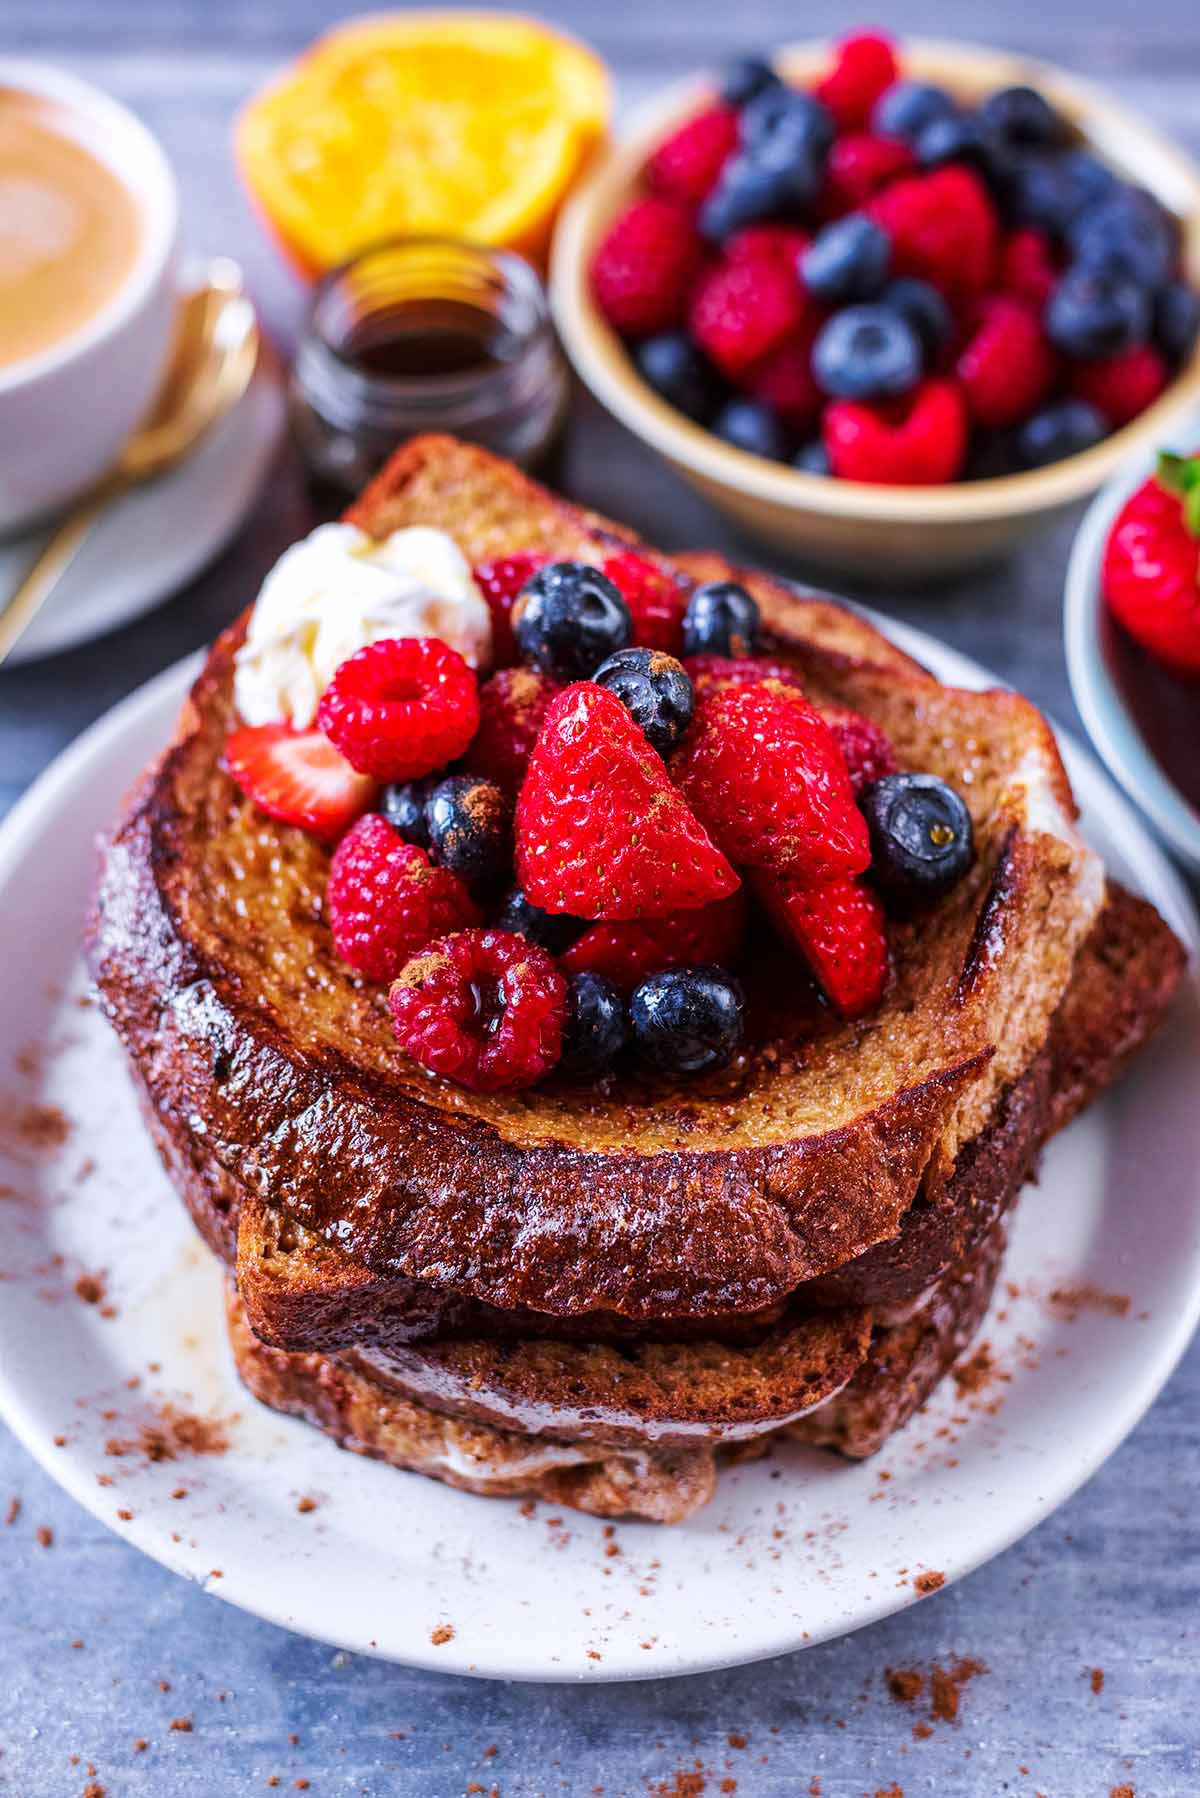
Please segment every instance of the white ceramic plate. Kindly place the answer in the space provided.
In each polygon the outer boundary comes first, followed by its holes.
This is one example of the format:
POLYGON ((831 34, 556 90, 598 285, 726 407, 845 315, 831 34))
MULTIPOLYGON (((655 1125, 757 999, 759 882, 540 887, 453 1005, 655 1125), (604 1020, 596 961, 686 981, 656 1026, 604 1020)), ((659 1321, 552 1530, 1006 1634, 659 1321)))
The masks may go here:
MULTIPOLYGON (((1124 1085, 1054 1145, 1016 1226, 1003 1291, 985 1329, 1001 1377, 972 1397, 948 1383, 876 1460, 857 1466, 793 1447, 724 1475, 714 1504, 678 1529, 619 1525, 462 1494, 341 1452, 315 1430, 257 1407, 237 1384, 223 1341, 216 1270, 197 1243, 144 1138, 114 1043, 94 1011, 84 1008, 75 944, 93 857, 92 833, 109 820, 131 778, 165 739, 194 664, 167 671, 89 732, 41 779, 0 834, 0 941, 28 949, 0 958, 0 1004, 10 1055, 2 1072, 0 1198, 0 1413, 49 1472, 96 1516, 148 1554, 251 1612, 340 1646, 438 1670, 527 1679, 612 1679, 683 1673, 768 1656, 856 1628, 915 1600, 922 1574, 955 1580, 1032 1528, 1098 1467, 1145 1412, 1184 1350, 1200 1311, 1200 1108, 1195 1104, 1200 992, 1190 983, 1165 1033, 1124 1085), (165 1402, 227 1423, 227 1452, 153 1461, 136 1444, 165 1402), (74 1291, 80 1276, 100 1276, 108 1303, 88 1303, 74 1291)), ((1086 752, 1066 746, 1089 833, 1115 872, 1145 890, 1194 949, 1197 924, 1182 887, 1125 802, 1086 752)), ((983 671, 913 631, 887 628, 944 678, 979 685, 983 671)))
MULTIPOLYGON (((1146 813, 1168 846, 1190 867, 1200 874, 1200 815, 1170 779, 1147 744, 1111 670, 1104 650, 1101 570, 1109 532, 1126 500, 1153 472, 1158 451, 1136 458, 1119 476, 1104 487, 1087 510, 1074 540, 1065 583, 1064 642, 1072 693, 1089 735, 1111 772, 1146 813)), ((1190 454, 1200 432, 1200 419, 1193 417, 1188 425, 1174 430, 1160 447, 1190 454)))

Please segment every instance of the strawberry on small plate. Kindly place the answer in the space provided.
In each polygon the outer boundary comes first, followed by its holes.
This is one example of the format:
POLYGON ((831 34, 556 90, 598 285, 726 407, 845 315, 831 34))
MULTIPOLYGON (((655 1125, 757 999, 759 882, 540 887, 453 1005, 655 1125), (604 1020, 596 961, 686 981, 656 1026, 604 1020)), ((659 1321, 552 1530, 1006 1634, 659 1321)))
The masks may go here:
MULTIPOLYGON (((1064 626, 1066 655, 1073 696, 1091 739, 1113 774, 1152 822, 1162 839, 1182 862, 1200 873, 1200 679, 1184 680, 1161 665, 1118 624, 1105 597, 1105 564, 1114 527, 1130 506, 1146 514, 1146 501, 1134 502, 1158 468, 1158 453, 1144 456, 1101 492, 1086 514, 1074 542, 1066 580, 1064 626)), ((1163 445, 1187 459, 1200 441, 1200 421, 1194 420, 1163 445)), ((1143 603, 1148 627, 1158 606, 1147 540, 1143 603)), ((1182 528, 1178 515, 1159 545, 1164 573, 1182 528)), ((1122 586, 1125 602, 1132 609, 1137 583, 1127 566, 1122 586)), ((1200 543, 1198 539, 1194 566, 1200 571, 1200 543)), ((1154 522, 1143 517, 1144 531, 1154 522)))

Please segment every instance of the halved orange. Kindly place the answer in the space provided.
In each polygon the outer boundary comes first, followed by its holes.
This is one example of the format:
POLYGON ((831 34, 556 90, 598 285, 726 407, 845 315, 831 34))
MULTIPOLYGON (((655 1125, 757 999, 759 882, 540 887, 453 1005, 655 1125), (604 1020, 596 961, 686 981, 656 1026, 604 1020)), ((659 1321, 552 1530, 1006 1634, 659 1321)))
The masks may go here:
POLYGON ((319 273, 373 243, 397 235, 451 236, 544 257, 556 212, 587 157, 606 130, 610 105, 608 77, 602 63, 582 45, 531 20, 509 15, 434 11, 368 16, 334 29, 247 104, 236 125, 236 155, 249 188, 290 257, 308 275, 319 273))

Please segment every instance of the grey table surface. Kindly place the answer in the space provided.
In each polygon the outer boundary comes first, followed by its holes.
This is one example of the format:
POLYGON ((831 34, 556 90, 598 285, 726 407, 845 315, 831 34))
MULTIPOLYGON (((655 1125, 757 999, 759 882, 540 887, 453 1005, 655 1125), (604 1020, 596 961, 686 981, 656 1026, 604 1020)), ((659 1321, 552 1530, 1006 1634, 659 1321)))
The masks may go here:
MULTIPOLYGON (((236 1612, 142 1558, 77 1509, 0 1428, 0 1517, 18 1497, 20 1516, 0 1533, 0 1791, 18 1794, 168 1794, 197 1798, 265 1789, 443 1798, 462 1793, 738 1794, 743 1797, 1030 1793, 1056 1798, 1194 1798, 1200 1791, 1200 1535, 1194 1495, 1200 1470, 1200 1349, 1195 1348, 1129 1441, 1075 1499, 1024 1541, 953 1589, 866 1632, 757 1667, 673 1681, 588 1689, 479 1683, 352 1659, 236 1612), (888 1699, 885 1668, 948 1664, 968 1655, 989 1668, 966 1688, 960 1719, 914 1738, 912 1713, 888 1699)), ((0 48, 52 59, 100 82, 134 105, 162 137, 180 174, 189 244, 241 258, 272 333, 286 350, 302 300, 255 225, 230 165, 229 118, 255 84, 339 11, 325 0, 3 0, 0 48)), ((308 526, 308 500, 292 460, 283 457, 247 529, 198 582, 137 624, 75 652, 0 675, 0 811, 85 726, 158 669, 203 643, 246 602, 282 546, 308 526)), ((891 28, 996 41, 1060 61, 1107 82, 1200 150, 1200 29, 1182 0, 1067 0, 1053 8, 969 0, 913 0, 868 10, 891 28)), ((874 602, 973 654, 1076 730, 1060 644, 1061 585, 1070 525, 1004 564, 937 590, 877 592, 874 602)), ((614 67, 624 103, 672 74, 743 48, 848 27, 856 15, 829 0, 813 0, 802 12, 777 0, 743 0, 739 6, 573 0, 547 10, 591 39, 614 67)), ((556 478, 574 495, 626 518, 662 544, 739 546, 702 503, 581 397, 556 478)))

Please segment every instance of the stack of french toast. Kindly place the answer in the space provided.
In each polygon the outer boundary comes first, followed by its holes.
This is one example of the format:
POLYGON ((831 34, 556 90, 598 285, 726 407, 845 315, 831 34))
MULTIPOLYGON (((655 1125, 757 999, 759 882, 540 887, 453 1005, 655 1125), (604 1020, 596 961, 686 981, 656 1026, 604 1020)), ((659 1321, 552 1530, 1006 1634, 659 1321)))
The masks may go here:
MULTIPOLYGON (((746 1036, 728 1064, 688 1080, 625 1066, 591 1083, 554 1077, 521 1091, 473 1091, 425 1069, 397 1046, 385 984, 358 973, 335 953, 325 903, 329 848, 250 805, 224 764, 244 617, 215 643, 165 752, 141 780, 106 845, 87 937, 91 969, 140 1091, 148 1128, 201 1236, 228 1271, 228 1331, 241 1379, 268 1406, 306 1418, 346 1447, 481 1494, 532 1495, 605 1516, 680 1521, 711 1497, 722 1463, 763 1450, 780 1435, 856 1457, 872 1455, 924 1401, 977 1332, 999 1274, 1010 1211, 1044 1144, 1117 1076, 1163 1017, 1184 966, 1181 945, 1149 904, 1112 882, 1079 834, 1070 786, 1048 723, 1016 693, 948 689, 850 609, 698 553, 656 560, 690 582, 736 579, 757 601, 769 656, 789 666, 814 706, 850 708, 886 731, 900 766, 932 771, 966 799, 975 841, 971 870, 932 908, 889 925, 891 975, 879 1006, 859 1019, 840 1018, 754 922, 745 948, 746 1036)), ((485 452, 444 438, 420 438, 401 449, 348 516, 374 539, 419 524, 448 533, 470 563, 532 551, 585 564, 641 547, 633 533, 557 498, 485 452)))

